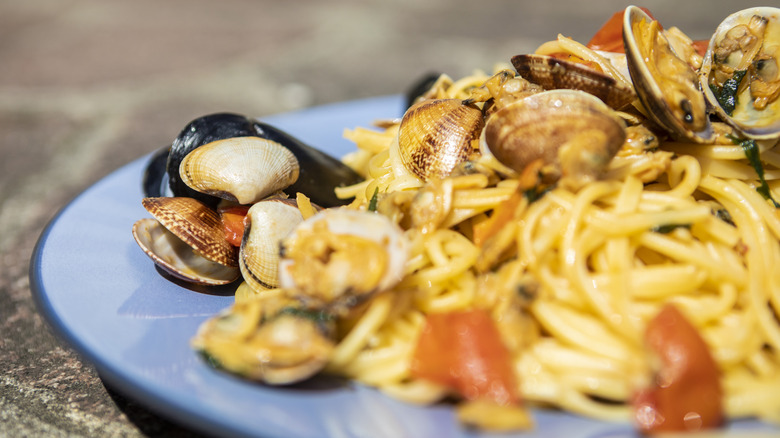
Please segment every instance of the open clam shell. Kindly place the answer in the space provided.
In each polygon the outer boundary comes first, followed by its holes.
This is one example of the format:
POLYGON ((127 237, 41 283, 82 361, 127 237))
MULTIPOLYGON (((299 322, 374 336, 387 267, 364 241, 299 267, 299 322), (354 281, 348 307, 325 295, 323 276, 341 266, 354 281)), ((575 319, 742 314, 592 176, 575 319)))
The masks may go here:
POLYGON ((636 94, 632 88, 624 85, 607 75, 583 65, 546 55, 528 54, 523 54, 512 57, 511 61, 520 76, 549 90, 554 89, 571 89, 585 91, 599 98, 609 106, 615 109, 620 109, 628 105, 636 99, 636 94))
POLYGON ((274 385, 290 384, 307 379, 325 367, 335 346, 335 321, 326 314, 301 308, 300 303, 281 290, 271 292, 234 305, 202 324, 193 340, 193 347, 205 354, 222 368, 250 379, 274 385))
POLYGON ((324 308, 337 314, 345 311, 376 293, 391 288, 402 279, 408 254, 408 244, 402 230, 387 217, 377 213, 340 208, 323 210, 302 223, 281 242, 282 257, 279 263, 279 281, 281 287, 294 291, 296 297, 309 307, 324 308))
POLYGON ((455 167, 479 154, 479 137, 484 125, 484 119, 481 110, 473 105, 469 105, 458 99, 437 99, 433 100, 424 100, 410 107, 403 116, 399 129, 398 144, 401 161, 407 169, 423 180, 447 177, 455 167))
POLYGON ((630 75, 639 99, 647 111, 648 117, 676 138, 702 143, 712 141, 713 132, 705 99, 699 87, 699 81, 696 73, 688 64, 674 52, 668 41, 661 31, 659 23, 636 6, 628 6, 624 12, 623 38, 630 75))
POLYGON ((749 137, 759 139, 774 138, 780 136, 780 45, 780 9, 771 7, 756 7, 742 10, 730 15, 720 24, 710 40, 699 74, 703 92, 714 111, 720 118, 749 137))
POLYGON ((257 202, 271 194, 287 187, 297 180, 299 173, 298 161, 290 150, 276 142, 252 136, 246 137, 234 137, 212 142, 197 148, 184 157, 180 165, 179 172, 182 181, 194 190, 243 204, 249 204, 257 202))
POLYGON ((237 260, 237 249, 227 242, 218 214, 203 203, 192 198, 182 197, 143 198, 143 206, 155 217, 137 221, 133 228, 133 234, 136 241, 148 256, 164 270, 177 277, 194 283, 212 285, 231 283, 240 276, 237 260))
POLYGON ((248 210, 246 227, 239 254, 239 264, 243 278, 252 289, 260 291, 277 287, 279 283, 278 277, 280 250, 280 242, 286 236, 301 222, 303 218, 295 200, 287 199, 268 199, 255 204, 248 210))

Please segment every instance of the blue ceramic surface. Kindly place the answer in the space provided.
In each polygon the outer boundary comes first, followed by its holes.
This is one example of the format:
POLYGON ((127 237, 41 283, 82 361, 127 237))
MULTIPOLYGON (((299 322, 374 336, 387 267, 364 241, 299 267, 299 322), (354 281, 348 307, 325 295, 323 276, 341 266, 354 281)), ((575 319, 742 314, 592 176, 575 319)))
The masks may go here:
MULTIPOLYGON (((148 156, 125 165, 84 192, 60 212, 43 233, 34 252, 30 269, 31 287, 40 310, 55 331, 93 365, 108 384, 163 415, 195 429, 215 435, 298 438, 319 437, 457 437, 490 436, 459 427, 450 406, 419 407, 399 402, 374 390, 351 382, 323 379, 288 388, 274 388, 243 381, 208 367, 188 345, 201 322, 233 303, 232 290, 192 290, 163 278, 132 239, 131 228, 136 220, 149 216, 142 206, 141 178, 148 156)), ((401 116, 403 100, 399 95, 324 106, 266 118, 264 120, 338 157, 355 148, 341 136, 344 129, 369 125, 373 120, 401 116)), ((539 411, 534 413, 537 426, 534 432, 516 435, 524 437, 612 437, 635 436, 630 425, 604 423, 557 412, 539 411)), ((748 430, 773 431, 756 422, 741 422, 733 426, 743 437, 748 430)))

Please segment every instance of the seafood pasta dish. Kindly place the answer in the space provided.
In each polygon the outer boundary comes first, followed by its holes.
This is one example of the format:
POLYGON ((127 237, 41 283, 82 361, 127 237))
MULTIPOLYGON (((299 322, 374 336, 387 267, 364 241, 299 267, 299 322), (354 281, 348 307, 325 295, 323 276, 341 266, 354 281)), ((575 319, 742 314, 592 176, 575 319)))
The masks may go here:
POLYGON ((192 121, 172 143, 149 162, 143 203, 153 218, 141 219, 132 227, 137 243, 169 276, 199 284, 236 284, 235 304, 202 324, 191 345, 218 369, 269 385, 289 385, 323 373, 345 376, 393 397, 416 404, 450 403, 463 426, 500 431, 534 428, 532 408, 561 410, 606 421, 631 422, 642 432, 689 431, 718 427, 738 417, 780 422, 780 108, 780 8, 743 9, 724 19, 708 41, 692 41, 682 30, 659 23, 648 10, 631 6, 615 14, 588 43, 561 35, 530 53, 518 54, 492 70, 454 79, 444 73, 424 79, 410 92, 404 117, 377 121, 375 126, 346 127, 345 137, 356 144, 355 151, 338 161, 273 127, 236 114, 212 114, 192 121))

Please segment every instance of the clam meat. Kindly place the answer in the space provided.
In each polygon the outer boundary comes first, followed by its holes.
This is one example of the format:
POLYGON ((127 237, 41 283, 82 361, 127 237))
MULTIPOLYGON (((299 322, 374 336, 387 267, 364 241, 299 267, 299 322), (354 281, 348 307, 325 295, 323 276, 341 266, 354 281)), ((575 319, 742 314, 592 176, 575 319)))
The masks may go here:
POLYGON ((338 208, 321 211, 299 225, 282 243, 282 255, 279 264, 279 278, 281 287, 295 291, 297 298, 307 306, 326 309, 335 314, 341 314, 376 293, 390 289, 402 278, 408 254, 408 244, 402 230, 385 216, 377 213, 338 208))
POLYGON ((780 132, 780 59, 780 9, 768 7, 755 7, 736 12, 725 19, 718 27, 711 39, 699 74, 704 94, 719 117, 750 138, 776 138, 780 132))
POLYGON ((250 379, 274 385, 292 384, 307 379, 323 369, 328 362, 334 347, 335 321, 325 313, 302 308, 299 302, 291 297, 283 290, 277 290, 235 304, 201 325, 191 345, 217 367, 250 379))

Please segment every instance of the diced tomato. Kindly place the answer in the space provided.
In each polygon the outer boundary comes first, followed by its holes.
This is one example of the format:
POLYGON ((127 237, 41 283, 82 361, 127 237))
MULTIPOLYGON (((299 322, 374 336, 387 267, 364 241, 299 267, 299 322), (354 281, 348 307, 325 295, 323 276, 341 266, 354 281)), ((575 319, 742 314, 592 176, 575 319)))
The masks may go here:
POLYGON ((699 55, 704 56, 706 52, 709 45, 709 40, 695 40, 692 44, 695 50, 699 55))
MULTIPOLYGON (((588 43, 586 47, 597 50, 620 53, 624 53, 622 34, 623 24, 623 17, 624 11, 622 10, 613 14, 605 23, 594 35, 588 43)), ((640 8, 652 18, 652 14, 645 8, 640 8)))
POLYGON ((666 305, 648 325, 645 334, 645 340, 648 346, 660 359, 660 367, 651 386, 640 390, 634 399, 635 417, 641 431, 646 433, 680 431, 691 431, 718 426, 723 420, 722 393, 717 366, 706 344, 695 327, 691 324, 677 308, 672 305, 666 305))
POLYGON ((242 240, 245 228, 245 219, 249 206, 239 205, 238 206, 220 207, 218 210, 226 238, 232 245, 237 247, 241 245, 242 240))
POLYGON ((489 314, 483 310, 478 309, 467 311, 432 314, 428 315, 425 326, 416 347, 411 366, 412 375, 419 378, 427 379, 452 388, 467 400, 489 400, 501 405, 518 404, 520 399, 509 351, 502 342, 498 330, 489 314))

